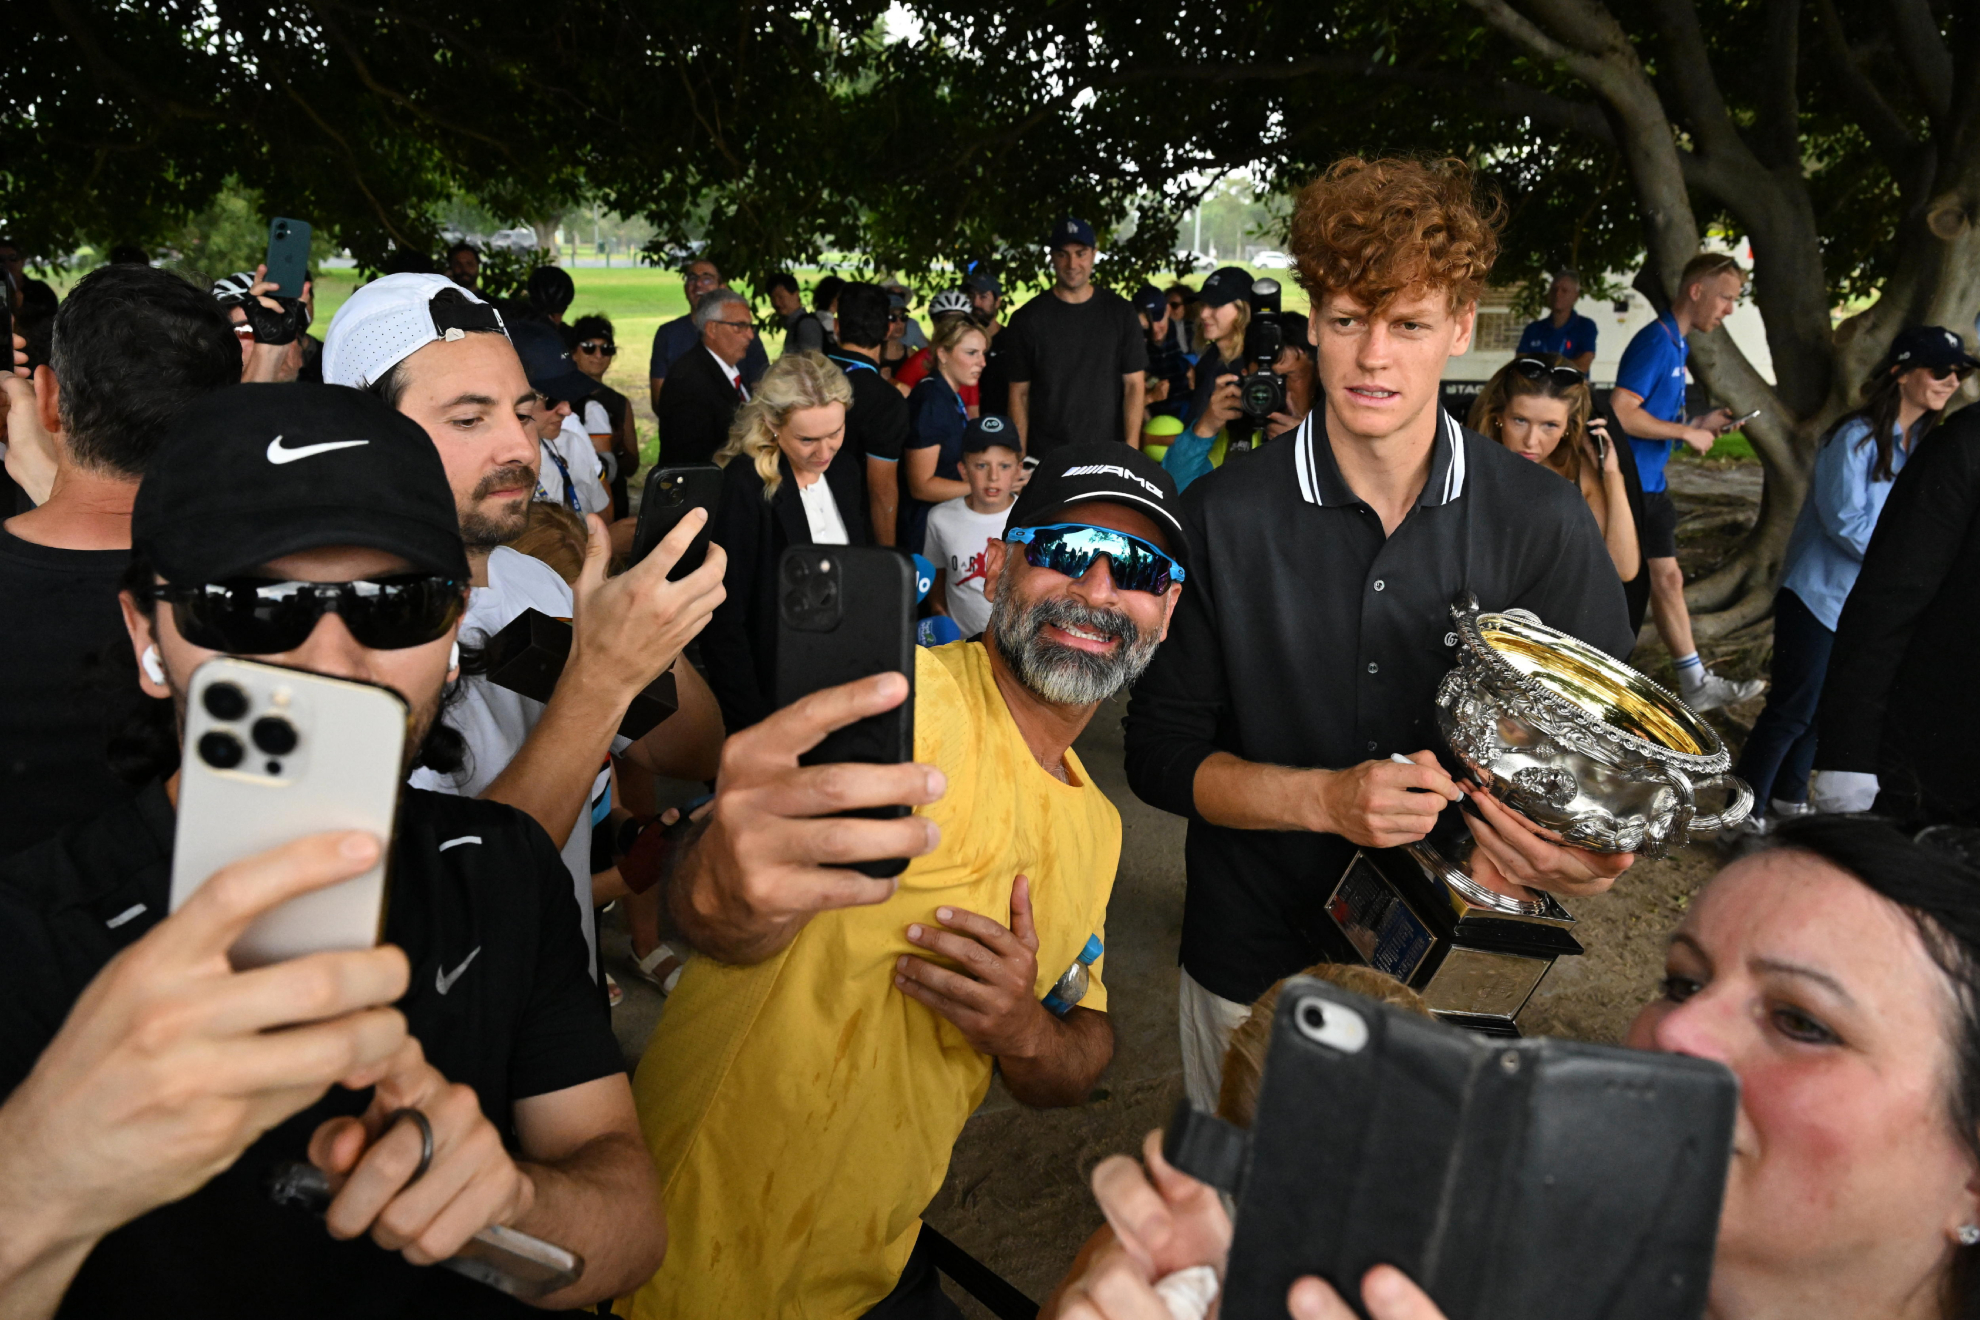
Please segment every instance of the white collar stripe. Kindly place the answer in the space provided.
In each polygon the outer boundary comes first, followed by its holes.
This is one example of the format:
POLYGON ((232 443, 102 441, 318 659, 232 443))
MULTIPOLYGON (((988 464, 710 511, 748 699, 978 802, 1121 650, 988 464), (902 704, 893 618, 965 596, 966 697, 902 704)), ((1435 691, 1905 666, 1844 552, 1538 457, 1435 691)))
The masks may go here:
MULTIPOLYGON (((1296 433, 1295 461, 1296 477, 1301 495, 1310 504, 1324 507, 1316 476, 1316 453, 1324 433, 1314 423, 1314 413, 1309 413, 1296 433)), ((1439 435, 1449 449, 1446 475, 1438 503, 1448 503, 1462 494, 1467 472, 1465 445, 1462 429, 1450 413, 1439 408, 1439 435)))
POLYGON ((1310 412, 1302 421, 1296 436, 1295 461, 1297 478, 1302 496, 1311 504, 1322 505, 1314 475, 1314 445, 1318 444, 1313 419, 1314 413, 1310 412))

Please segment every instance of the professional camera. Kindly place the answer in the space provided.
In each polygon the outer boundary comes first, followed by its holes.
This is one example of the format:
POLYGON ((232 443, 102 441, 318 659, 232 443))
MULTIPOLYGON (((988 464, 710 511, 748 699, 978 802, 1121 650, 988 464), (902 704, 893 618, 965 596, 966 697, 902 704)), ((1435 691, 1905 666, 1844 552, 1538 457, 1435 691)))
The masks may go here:
POLYGON ((1243 415, 1255 423, 1262 423, 1273 415, 1287 410, 1288 398, 1285 378, 1273 369, 1288 341, 1287 328, 1280 312, 1263 312, 1253 316, 1246 329, 1239 367, 1239 399, 1243 415))

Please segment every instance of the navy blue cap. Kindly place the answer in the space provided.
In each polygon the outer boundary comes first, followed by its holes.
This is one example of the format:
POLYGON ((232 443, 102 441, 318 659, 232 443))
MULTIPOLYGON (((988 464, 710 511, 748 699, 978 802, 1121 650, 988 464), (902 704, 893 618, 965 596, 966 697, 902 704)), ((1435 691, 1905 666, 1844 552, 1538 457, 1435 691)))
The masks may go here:
POLYGON ((1159 319, 1167 314, 1168 310, 1166 295, 1153 284, 1144 284, 1133 296, 1132 302, 1136 310, 1146 314, 1153 320, 1159 319))
POLYGON ((1243 269, 1235 266, 1226 266, 1217 269, 1207 278, 1198 294, 1198 300, 1205 305, 1222 306, 1250 297, 1254 277, 1243 269))
POLYGON ((995 414, 986 414, 967 423, 961 449, 964 454, 979 452, 993 445, 1008 447, 1015 452, 1021 452, 1021 441, 1014 425, 1008 418, 995 414))
POLYGON ((1893 340, 1887 361, 1888 365, 1907 369, 1949 367, 1971 369, 1980 368, 1980 362, 1967 352, 1957 332, 1937 326, 1918 325, 1905 328, 1893 340))
POLYGON ((970 275, 964 282, 963 287, 970 291, 1001 296, 1002 292, 999 281, 991 274, 981 272, 970 275))
POLYGON ((555 327, 538 322, 519 320, 510 326, 510 335, 531 387, 552 400, 576 404, 588 399, 597 391, 597 382, 579 370, 571 360, 555 327))
POLYGON ((1088 221, 1070 216, 1064 216, 1054 224, 1046 240, 1048 251, 1071 245, 1082 245, 1097 248, 1095 233, 1088 221))

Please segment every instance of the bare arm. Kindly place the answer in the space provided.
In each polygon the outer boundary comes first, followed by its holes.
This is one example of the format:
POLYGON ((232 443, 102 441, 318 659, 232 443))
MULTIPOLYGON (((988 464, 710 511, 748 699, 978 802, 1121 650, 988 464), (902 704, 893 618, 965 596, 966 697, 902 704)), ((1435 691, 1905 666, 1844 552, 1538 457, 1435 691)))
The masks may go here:
POLYGON ((931 445, 907 451, 904 456, 908 491, 914 498, 933 504, 968 495, 969 490, 967 483, 960 480, 937 476, 935 470, 940 451, 940 446, 931 445))
POLYGON ((1370 761, 1342 770, 1292 768, 1246 761, 1226 752, 1215 752, 1203 760, 1195 774, 1193 789, 1196 809, 1209 823, 1237 829, 1299 830, 1340 835, 1365 846, 1390 847, 1421 839, 1434 825, 1439 811, 1462 794, 1428 750, 1415 754, 1413 767, 1390 761, 1370 761))
POLYGON ((866 460, 866 474, 872 530, 876 545, 891 547, 895 542, 899 495, 898 462, 870 457, 866 460))
POLYGON ((629 1083, 621 1073, 555 1092, 517 1101, 512 1110, 524 1160, 521 1167, 535 1187, 532 1208, 512 1226, 582 1254, 587 1266, 579 1284, 536 1303, 547 1309, 561 1309, 629 1293, 657 1271, 665 1254, 667 1235, 664 1211, 652 1161, 641 1136, 629 1083))
POLYGON ((1621 581, 1632 581, 1642 569, 1641 547, 1629 502, 1627 487, 1611 446, 1604 459, 1601 472, 1607 515, 1603 530, 1605 544, 1621 581))
POLYGON ((1137 371, 1123 375, 1123 386, 1124 440, 1132 448, 1140 449, 1141 433, 1145 414, 1146 384, 1144 373, 1137 371))
MULTIPOLYGON (((58 444, 54 436, 60 431, 59 404, 59 385, 50 367, 37 368, 31 380, 16 373, 23 368, 17 365, 16 370, 0 374, 6 393, 8 451, 5 460, 6 471, 37 506, 45 503, 51 494, 56 476, 58 444)), ((24 348, 15 348, 16 363, 25 361, 24 348)), ((24 346, 24 338, 15 334, 13 343, 24 346)))
POLYGON ((932 612, 944 616, 949 614, 946 604, 946 567, 938 567, 927 598, 932 612))
POLYGON ((673 714, 626 749, 625 756, 636 764, 658 775, 685 780, 711 780, 715 776, 725 731, 719 706, 705 679, 683 655, 677 659, 671 671, 675 676, 677 708, 673 714))
POLYGON ((650 405, 657 415, 660 398, 665 382, 665 377, 649 377, 650 405))
POLYGON ((560 849, 578 820, 631 697, 676 661, 681 648, 701 630, 723 596, 722 574, 727 559, 720 546, 711 546, 704 565, 678 582, 667 582, 666 573, 704 524, 707 515, 693 510, 642 563, 616 578, 604 578, 610 542, 601 520, 591 517, 585 567, 574 587, 575 614, 571 654, 541 719, 512 761, 479 796, 514 806, 534 817, 560 849))
POLYGON ((1012 422, 1018 430, 1020 441, 1028 447, 1028 411, 1029 381, 1011 381, 1009 387, 1008 406, 1012 422))
POLYGON ((1626 434, 1640 439, 1681 441, 1701 453, 1709 451, 1717 438, 1712 431, 1680 422, 1667 422, 1652 416, 1643 408, 1643 396, 1619 387, 1610 394, 1617 420, 1626 434))
POLYGON ((1571 360, 1572 364, 1585 375, 1590 373, 1595 356, 1594 350, 1590 350, 1571 360))

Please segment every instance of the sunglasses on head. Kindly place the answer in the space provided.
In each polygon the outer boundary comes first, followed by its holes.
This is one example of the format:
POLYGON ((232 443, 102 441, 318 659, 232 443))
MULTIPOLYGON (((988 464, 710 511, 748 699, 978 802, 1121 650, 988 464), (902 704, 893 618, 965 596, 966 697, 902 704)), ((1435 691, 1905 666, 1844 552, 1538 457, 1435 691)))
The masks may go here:
POLYGON ((1059 524, 1007 529, 1004 540, 1024 546, 1025 561, 1033 567, 1047 569, 1075 579, 1085 576, 1100 555, 1109 558, 1111 578, 1118 589, 1161 594, 1185 579, 1185 570, 1172 558, 1147 541, 1111 529, 1082 524, 1059 524))
POLYGON ((336 612, 359 645, 378 650, 397 650, 429 643, 444 635, 465 610, 467 582, 440 574, 407 574, 345 582, 319 583, 244 577, 187 586, 161 584, 151 588, 151 598, 171 604, 179 633, 196 647, 242 655, 269 655, 292 651, 303 644, 325 612, 336 612))
POLYGON ((1514 360, 1510 365, 1513 371, 1524 379, 1535 382, 1550 378, 1557 387, 1570 388, 1583 384, 1586 378, 1578 369, 1565 365, 1551 365, 1538 358, 1525 357, 1514 360))
POLYGON ((605 341, 588 340, 579 343, 576 347, 579 352, 602 354, 609 357, 615 356, 618 351, 616 346, 605 341))

